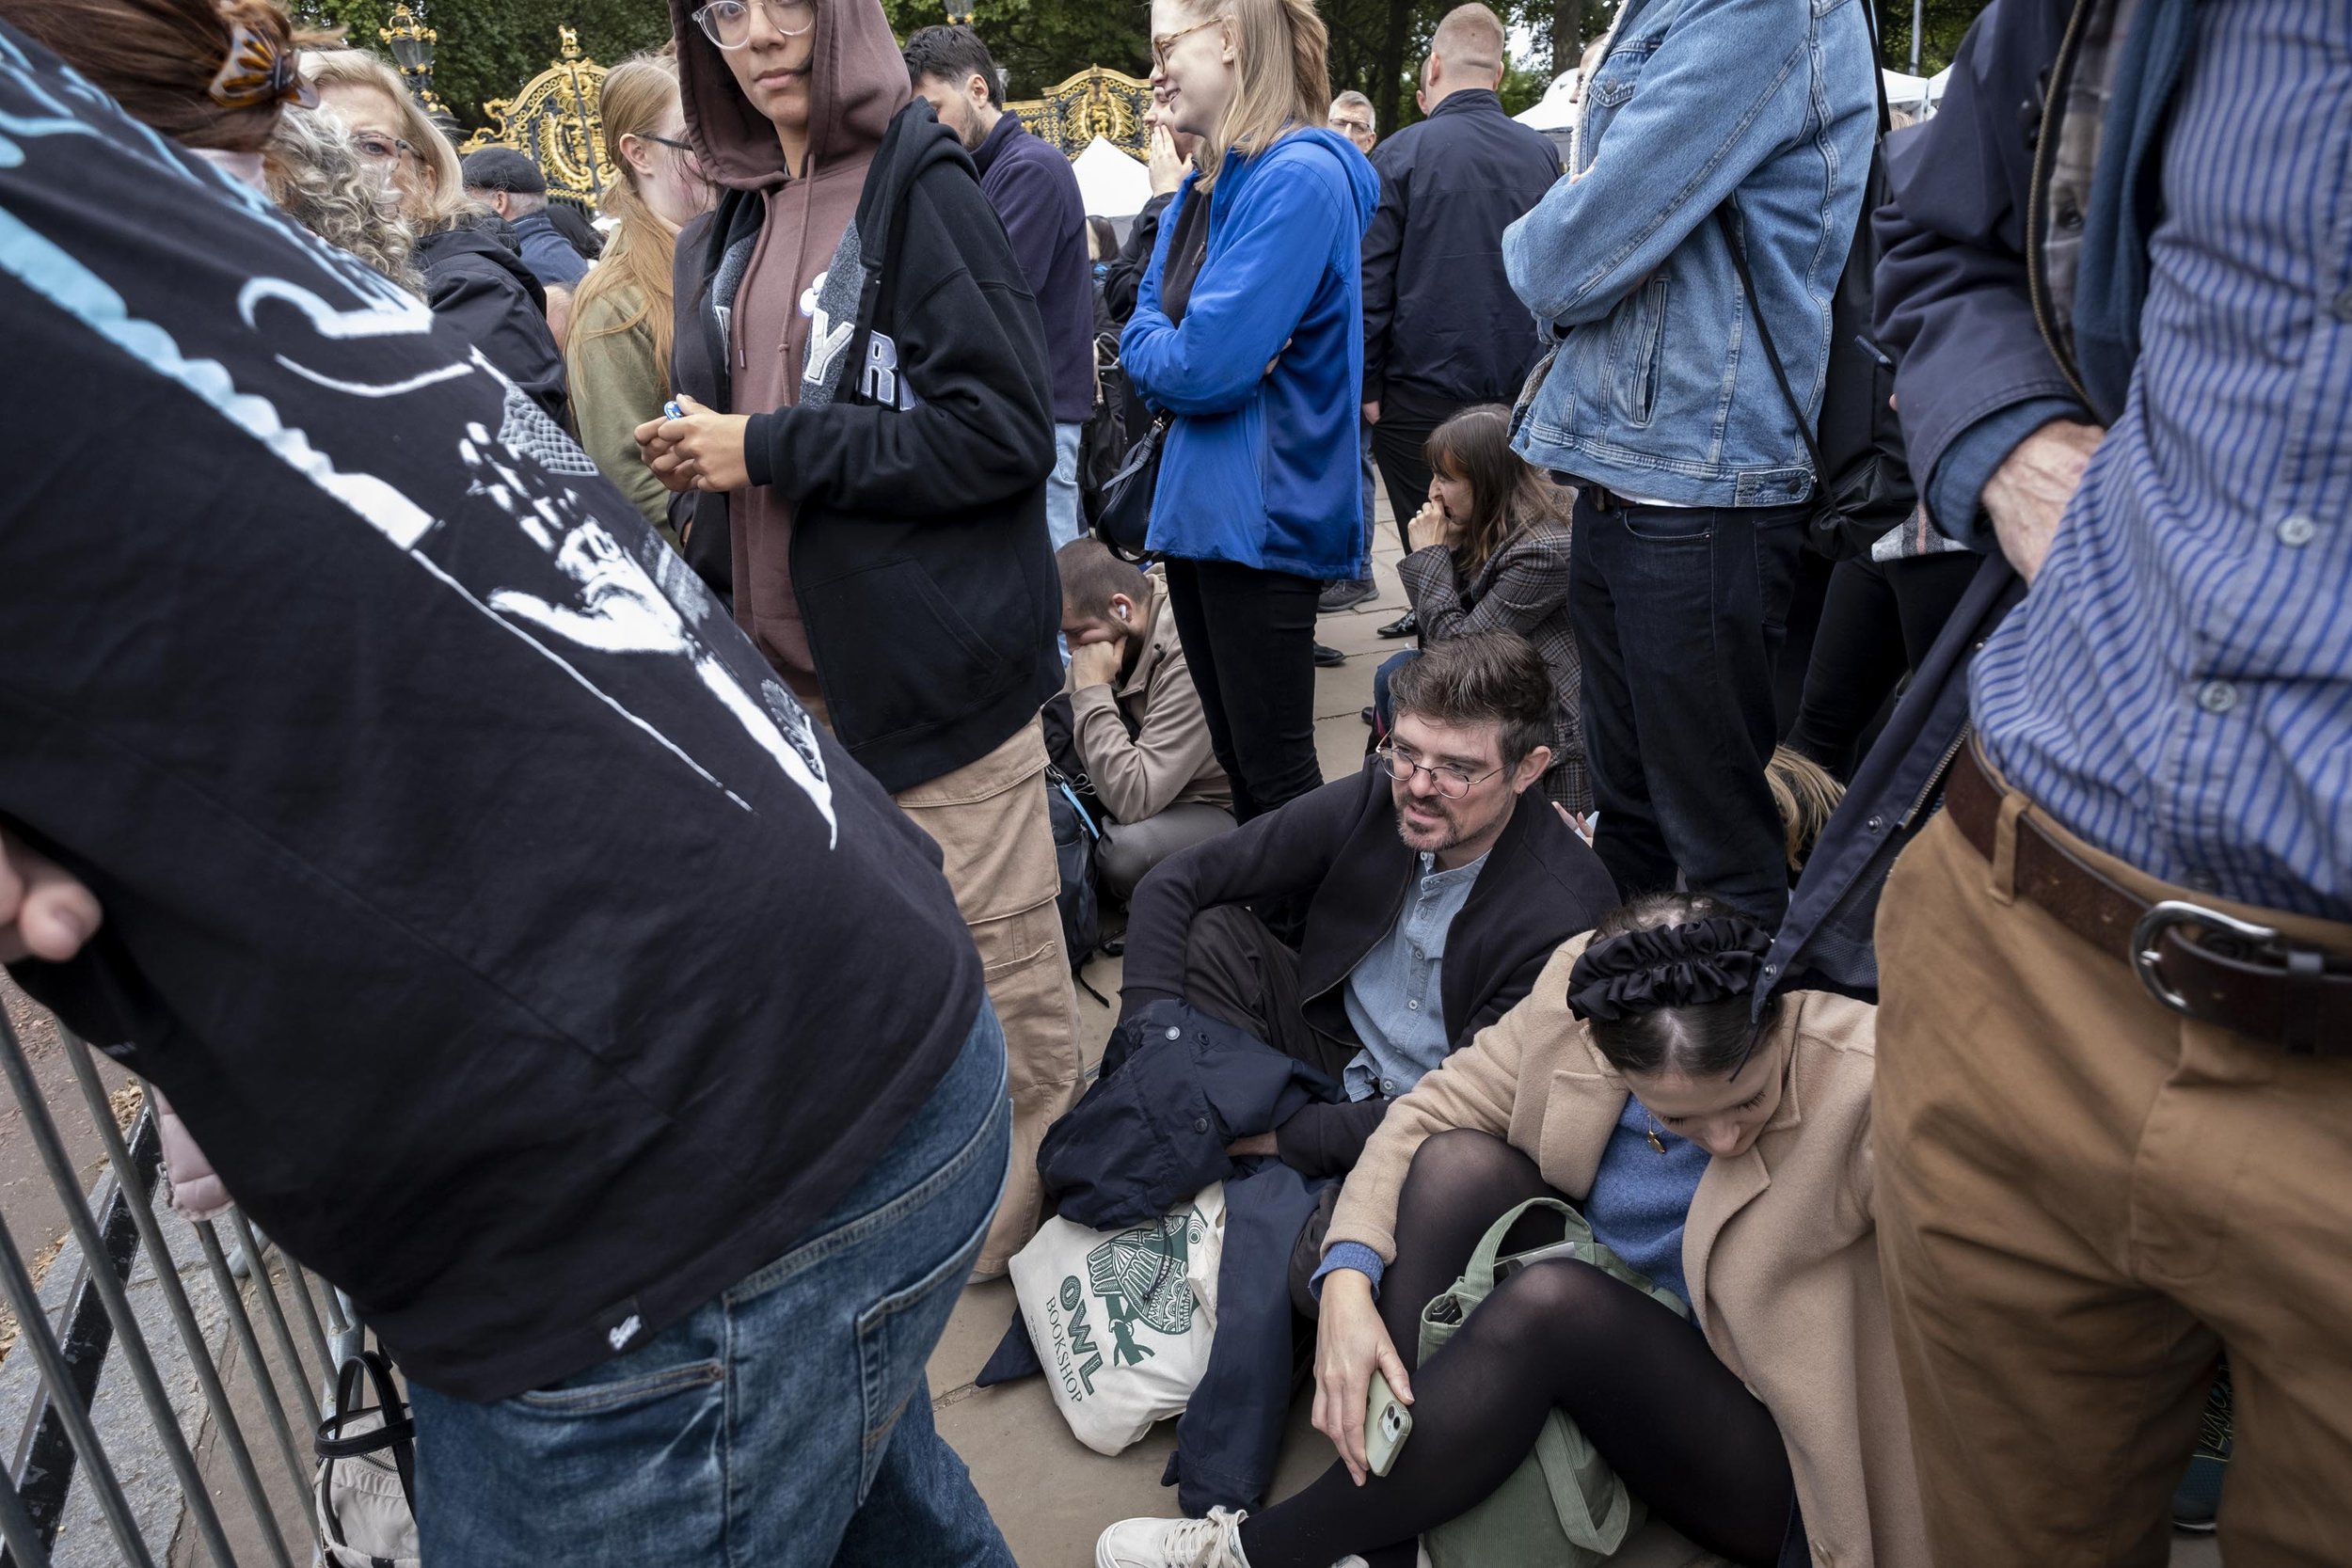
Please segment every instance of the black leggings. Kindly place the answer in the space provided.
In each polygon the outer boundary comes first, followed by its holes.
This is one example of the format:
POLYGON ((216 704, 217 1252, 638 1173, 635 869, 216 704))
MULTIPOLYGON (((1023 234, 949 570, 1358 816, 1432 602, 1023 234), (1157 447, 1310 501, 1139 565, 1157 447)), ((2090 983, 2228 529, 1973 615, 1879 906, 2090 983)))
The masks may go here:
POLYGON ((1200 697, 1216 757, 1232 784, 1235 820, 1247 822, 1320 786, 1322 779, 1314 737, 1315 673, 1311 655, 1320 581, 1227 562, 1167 558, 1169 598, 1189 672, 1200 697))
POLYGON ((1857 762, 1856 746, 1907 670, 1917 668, 1983 562, 1976 553, 1955 551, 1881 563, 1861 557, 1840 561, 1834 569, 1805 675, 1802 704, 1788 743, 1842 779, 1850 777, 1857 762))
MULTIPOLYGON (((1714 1355, 1696 1328, 1645 1294, 1583 1263, 1556 1260, 1523 1269, 1505 1280, 1414 1378, 1413 1428, 1391 1474, 1358 1487, 1337 1463, 1301 1494, 1245 1522, 1241 1542, 1252 1568, 1322 1568, 1353 1552, 1375 1568, 1413 1568, 1416 1537, 1483 1500, 1525 1460, 1552 1408, 1571 1417, 1632 1493, 1695 1544, 1742 1565, 1777 1565, 1795 1506, 1786 1449, 1772 1415, 1714 1355)), ((1379 1307, 1390 1336, 1409 1366, 1416 1358, 1419 1310, 1455 1281, 1488 1226, 1519 1200, 1554 1194, 1527 1156, 1487 1134, 1454 1130, 1432 1136, 1417 1152, 1400 1199, 1396 1259, 1382 1282, 1379 1307)), ((1510 1238, 1511 1250, 1559 1239, 1556 1223, 1549 1233, 1510 1238)))

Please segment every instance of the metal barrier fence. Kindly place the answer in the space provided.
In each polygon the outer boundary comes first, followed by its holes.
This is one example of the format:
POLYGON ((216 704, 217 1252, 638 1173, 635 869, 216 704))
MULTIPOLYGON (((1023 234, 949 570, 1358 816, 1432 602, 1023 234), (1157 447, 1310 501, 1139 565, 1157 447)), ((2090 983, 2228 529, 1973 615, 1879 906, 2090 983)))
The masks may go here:
POLYGON ((1 1427, 0 1499, 0 1568, 116 1561, 138 1568, 313 1563, 320 1560, 312 1500, 312 1442, 340 1362, 358 1349, 360 1336, 345 1303, 267 1245, 234 1209, 211 1223, 157 1213, 161 1135, 151 1094, 126 1133, 102 1083, 92 1050, 60 1026, 58 1042, 104 1160, 104 1175, 87 1195, 18 1032, 0 1009, 0 1067, 69 1228, 69 1245, 49 1267, 50 1306, 5 1217, 0 1215, 0 1298, 16 1318, 18 1338, 0 1366, 0 1390, 26 1382, 22 1357, 39 1371, 20 1436, 1 1427), (259 1460, 247 1431, 258 1409, 267 1447, 259 1460), (92 1513, 103 1531, 65 1527, 92 1513), (155 1322, 151 1282, 170 1329, 155 1322), (151 1307, 145 1323, 134 1306, 134 1291, 151 1307), (191 1232, 202 1258, 199 1270, 183 1232, 191 1232), (70 1284, 55 1290, 71 1259, 70 1284), (264 1352, 256 1310, 272 1346, 264 1352))

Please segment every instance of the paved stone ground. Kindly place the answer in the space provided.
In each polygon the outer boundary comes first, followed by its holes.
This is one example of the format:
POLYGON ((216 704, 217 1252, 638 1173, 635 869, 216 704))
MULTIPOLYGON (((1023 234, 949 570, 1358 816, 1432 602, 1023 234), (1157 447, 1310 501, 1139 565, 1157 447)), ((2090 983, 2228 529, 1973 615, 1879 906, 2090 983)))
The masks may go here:
MULTIPOLYGON (((1174 1445, 1173 1422, 1163 1422, 1134 1449, 1111 1459, 1080 1446, 1062 1422, 1042 1378, 980 1391, 970 1385, 1012 1318, 1012 1291, 1002 1281, 968 1288, 930 1365, 937 1426, 966 1461, 1023 1568, 1089 1568, 1094 1539, 1106 1524, 1125 1517, 1176 1514, 1175 1492, 1160 1486, 1160 1476, 1174 1445)), ((1359 767, 1366 735, 1358 714, 1370 701, 1374 668, 1403 644, 1378 640, 1374 630, 1404 611, 1405 602, 1393 570, 1399 552, 1384 502, 1375 561, 1381 598, 1348 613, 1322 618, 1320 639, 1350 655, 1345 667, 1318 672, 1317 738, 1327 779, 1359 767)), ((1329 1445, 1308 1422, 1309 1395, 1295 1402, 1274 1490, 1277 1499, 1301 1488, 1329 1462, 1329 1445)), ((1664 1568, 1707 1559, 1668 1532, 1653 1531, 1641 1542, 1640 1568, 1664 1568)), ((1078 1006, 1089 1063, 1098 1057, 1114 1015, 1081 991, 1078 1006)), ((2211 1539, 2176 1538, 2173 1568, 2218 1568, 2220 1559, 2211 1539)), ((1119 961, 1096 958, 1085 974, 1096 990, 1116 1001, 1119 961)), ((1631 1552, 1618 1560, 1630 1568, 1631 1552)))

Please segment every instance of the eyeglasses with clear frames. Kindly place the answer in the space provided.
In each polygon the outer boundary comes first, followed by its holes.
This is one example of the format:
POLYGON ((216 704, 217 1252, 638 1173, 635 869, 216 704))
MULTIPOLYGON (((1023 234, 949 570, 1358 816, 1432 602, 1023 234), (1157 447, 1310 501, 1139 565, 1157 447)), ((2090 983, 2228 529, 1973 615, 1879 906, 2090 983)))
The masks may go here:
POLYGON ((816 18, 815 0, 711 0, 691 13, 707 38, 721 49, 731 51, 746 47, 751 40, 753 8, 755 4, 763 10, 774 31, 787 38, 804 36, 813 28, 816 18))
POLYGON ((1178 41, 1193 33, 1221 23, 1226 19, 1218 15, 1167 35, 1156 35, 1151 40, 1152 55, 1154 65, 1164 71, 1166 68, 1168 51, 1178 41))
POLYGON ((1427 772, 1440 797, 1451 800, 1461 800, 1476 785, 1493 778, 1505 770, 1501 767, 1474 776, 1457 765, 1448 764, 1431 765, 1400 752, 1392 742, 1379 747, 1375 751, 1391 778, 1400 783, 1409 784, 1416 772, 1427 772))

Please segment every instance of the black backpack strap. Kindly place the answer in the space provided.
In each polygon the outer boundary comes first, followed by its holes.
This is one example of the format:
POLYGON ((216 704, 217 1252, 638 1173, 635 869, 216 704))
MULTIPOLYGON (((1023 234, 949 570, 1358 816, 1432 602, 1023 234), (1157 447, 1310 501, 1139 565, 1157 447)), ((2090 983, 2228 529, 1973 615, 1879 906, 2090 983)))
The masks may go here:
MULTIPOLYGON (((1736 194, 1716 210, 1713 215, 1724 236, 1771 371, 1796 421, 1814 471, 1818 494, 1828 494, 1828 481, 1817 435, 1795 394, 1767 325, 1744 252, 1743 241, 1734 219, 1737 205, 1736 194)), ((1872 158, 1883 157, 1883 142, 1891 127, 1891 109, 1885 94, 1877 24, 1869 4, 1860 6, 1871 45, 1870 55, 1877 111, 1872 158)), ((1866 211, 1861 221, 1868 224, 1871 215, 1866 211)))
POLYGON ((1743 244, 1733 220, 1736 197, 1715 210, 1714 218, 1724 238, 1749 309, 1756 326, 1758 340, 1775 381, 1795 419, 1812 467, 1818 494, 1826 495, 1828 484, 1817 435, 1793 389, 1764 317, 1744 252, 1743 244))
POLYGON ((317 1456, 328 1460, 358 1458, 389 1450, 405 1497, 414 1504, 414 1424, 393 1379, 391 1365, 381 1352, 370 1350, 348 1357, 338 1370, 334 1412, 323 1419, 313 1443, 317 1456), (362 1377, 373 1385, 383 1419, 379 1427, 355 1436, 342 1436, 343 1426, 350 1419, 368 1411, 358 1403, 362 1377))

